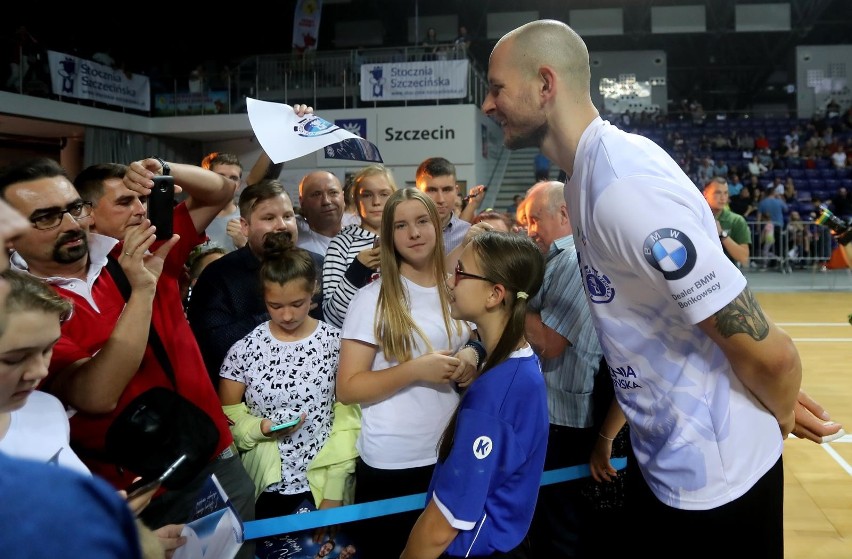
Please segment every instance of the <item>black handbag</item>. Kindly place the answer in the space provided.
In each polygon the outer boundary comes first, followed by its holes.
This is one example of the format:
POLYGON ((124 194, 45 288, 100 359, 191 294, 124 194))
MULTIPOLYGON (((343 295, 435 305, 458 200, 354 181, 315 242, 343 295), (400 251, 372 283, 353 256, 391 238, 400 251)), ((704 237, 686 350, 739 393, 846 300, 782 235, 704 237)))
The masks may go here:
MULTIPOLYGON (((190 482, 210 461, 220 439, 219 430, 206 412, 178 393, 173 368, 161 340, 152 323, 149 334, 149 343, 164 371, 175 388, 155 387, 144 392, 132 400, 117 416, 106 432, 105 451, 111 461, 145 479, 155 479, 184 453, 187 457, 162 485, 168 489, 178 489, 190 482)), ((129 298, 131 287, 118 261, 110 256, 106 267, 125 299, 129 298)))

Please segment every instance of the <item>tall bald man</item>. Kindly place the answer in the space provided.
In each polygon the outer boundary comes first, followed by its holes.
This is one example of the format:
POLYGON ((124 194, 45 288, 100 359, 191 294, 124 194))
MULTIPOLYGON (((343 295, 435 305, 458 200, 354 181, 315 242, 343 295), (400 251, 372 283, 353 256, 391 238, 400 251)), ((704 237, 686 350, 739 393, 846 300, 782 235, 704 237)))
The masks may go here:
POLYGON ((635 508, 630 527, 634 547, 656 556, 673 556, 699 549, 702 556, 719 556, 730 552, 729 541, 738 541, 737 554, 783 558, 783 472, 781 456, 785 438, 796 426, 795 408, 801 382, 801 360, 791 338, 766 317, 738 268, 720 250, 715 218, 699 192, 670 155, 647 138, 623 132, 601 118, 591 99, 589 54, 583 39, 563 22, 542 19, 522 26, 502 36, 492 51, 488 73, 489 91, 481 109, 500 124, 507 148, 536 147, 568 175, 565 194, 586 295, 615 388, 617 400, 626 417, 641 476, 629 499, 635 508))

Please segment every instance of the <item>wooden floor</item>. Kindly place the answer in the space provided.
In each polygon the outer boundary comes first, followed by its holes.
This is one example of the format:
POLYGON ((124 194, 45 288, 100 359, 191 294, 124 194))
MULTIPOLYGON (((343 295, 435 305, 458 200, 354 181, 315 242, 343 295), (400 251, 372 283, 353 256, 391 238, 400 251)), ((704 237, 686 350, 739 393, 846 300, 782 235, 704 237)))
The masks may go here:
POLYGON ((836 442, 820 445, 791 437, 786 441, 784 455, 785 485, 785 559, 819 559, 852 558, 852 328, 847 317, 852 311, 852 292, 756 293, 757 297, 769 317, 791 335, 797 346, 803 362, 803 388, 830 412, 832 420, 842 423, 850 434, 836 442))

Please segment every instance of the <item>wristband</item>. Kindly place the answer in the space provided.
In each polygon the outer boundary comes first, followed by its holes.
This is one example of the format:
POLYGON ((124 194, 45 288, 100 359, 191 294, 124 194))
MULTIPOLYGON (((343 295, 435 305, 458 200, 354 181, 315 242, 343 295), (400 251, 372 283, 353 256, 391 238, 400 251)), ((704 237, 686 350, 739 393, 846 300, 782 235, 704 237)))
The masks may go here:
POLYGON ((616 439, 608 437, 599 432, 598 435, 602 438, 608 441, 612 442, 616 439))
POLYGON ((477 359, 476 368, 478 369, 485 360, 487 356, 487 354, 483 344, 477 340, 469 340, 462 348, 470 347, 476 351, 477 355, 477 359))
POLYGON ((161 167, 161 175, 170 175, 170 168, 167 162, 161 158, 156 156, 152 156, 151 158, 155 159, 160 163, 161 167))

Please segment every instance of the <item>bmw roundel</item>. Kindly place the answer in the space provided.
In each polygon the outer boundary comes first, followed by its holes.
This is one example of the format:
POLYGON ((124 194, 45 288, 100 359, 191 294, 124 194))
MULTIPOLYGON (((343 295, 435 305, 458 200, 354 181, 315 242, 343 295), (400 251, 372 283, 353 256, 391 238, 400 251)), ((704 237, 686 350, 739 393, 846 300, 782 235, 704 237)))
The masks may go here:
POLYGON ((662 273, 666 280, 677 280, 686 276, 693 268, 696 262, 696 253, 694 245, 686 235, 677 229, 663 228, 655 231, 646 238, 643 249, 644 255, 647 262, 662 273))

